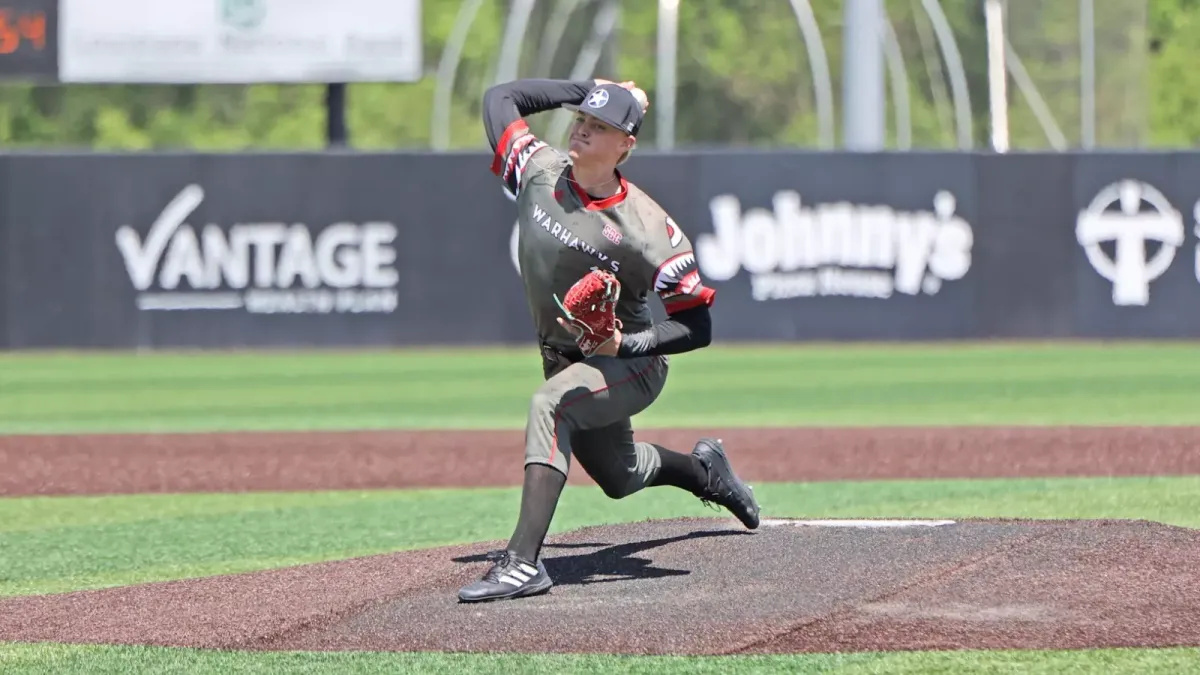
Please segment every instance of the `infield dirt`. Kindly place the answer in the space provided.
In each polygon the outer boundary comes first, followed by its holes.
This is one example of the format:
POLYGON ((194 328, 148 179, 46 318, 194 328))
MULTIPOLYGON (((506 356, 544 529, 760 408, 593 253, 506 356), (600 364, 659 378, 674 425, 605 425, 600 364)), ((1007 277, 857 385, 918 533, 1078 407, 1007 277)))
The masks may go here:
MULTIPOLYGON (((133 493, 514 486, 522 484, 524 445, 521 431, 367 431, 359 432, 261 432, 196 434, 0 435, 0 496, 133 493)), ((751 482, 1004 477, 1171 475, 1200 474, 1200 427, 898 427, 894 428, 745 428, 704 430, 703 435, 722 438, 738 473, 751 482)), ((687 453, 701 434, 695 430, 654 429, 637 432, 638 437, 687 453)), ((569 479, 572 484, 593 484, 583 472, 574 467, 569 479)))
MULTIPOLYGON (((660 521, 590 528, 552 537, 545 556, 556 586, 547 596, 485 605, 457 605, 453 591, 485 570, 484 553, 502 542, 413 551, 257 572, 0 601, 0 639, 266 649, 593 651, 624 653, 732 653, 981 648, 1062 648, 1200 645, 1200 532, 1153 523, 1120 521, 973 521, 904 527, 862 527, 774 524, 749 533, 731 518, 660 521)), ((347 489, 520 484, 521 433, 440 432, 287 433, 0 437, 0 496, 205 491, 347 489)), ((1148 475, 1200 473, 1200 428, 921 428, 886 429, 730 429, 707 433, 725 439, 736 468, 749 482, 852 479, 1148 475)), ((696 431, 650 430, 638 435, 686 451, 697 437, 696 431)), ((575 469, 571 483, 591 482, 575 469)))

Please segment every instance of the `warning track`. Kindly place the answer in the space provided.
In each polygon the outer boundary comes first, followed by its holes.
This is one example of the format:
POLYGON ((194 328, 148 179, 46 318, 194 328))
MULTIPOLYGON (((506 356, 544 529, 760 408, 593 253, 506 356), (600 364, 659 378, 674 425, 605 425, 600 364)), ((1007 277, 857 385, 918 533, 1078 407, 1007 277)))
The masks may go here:
POLYGON ((545 596, 478 605, 458 605, 454 591, 486 569, 485 553, 502 542, 390 554, 245 574, 0 601, 0 640, 141 644, 217 648, 335 650, 421 650, 707 654, 967 648, 1067 648, 1200 645, 1200 532, 1142 521, 974 521, 925 523, 773 521, 750 533, 731 519, 685 519, 587 528, 551 538, 544 556, 556 586, 545 596))

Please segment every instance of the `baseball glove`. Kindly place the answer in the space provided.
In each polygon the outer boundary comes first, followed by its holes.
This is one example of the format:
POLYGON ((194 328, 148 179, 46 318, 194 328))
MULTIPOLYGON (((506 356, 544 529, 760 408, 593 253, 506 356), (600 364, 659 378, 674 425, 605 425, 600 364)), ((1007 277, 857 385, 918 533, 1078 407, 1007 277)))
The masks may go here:
POLYGON ((621 327, 621 322, 614 314, 620 291, 620 284, 613 273, 593 267, 588 273, 572 285, 561 301, 555 294, 554 299, 564 314, 567 324, 583 354, 589 356, 602 346, 613 339, 615 331, 621 327))

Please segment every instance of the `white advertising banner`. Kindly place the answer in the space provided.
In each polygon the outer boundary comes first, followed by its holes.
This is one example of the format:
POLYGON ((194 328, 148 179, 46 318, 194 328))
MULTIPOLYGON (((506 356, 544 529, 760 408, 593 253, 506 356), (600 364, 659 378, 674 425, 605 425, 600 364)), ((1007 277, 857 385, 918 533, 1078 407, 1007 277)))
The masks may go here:
POLYGON ((64 82, 121 83, 185 83, 408 82, 420 79, 422 66, 421 0, 61 0, 59 34, 60 79, 64 82))

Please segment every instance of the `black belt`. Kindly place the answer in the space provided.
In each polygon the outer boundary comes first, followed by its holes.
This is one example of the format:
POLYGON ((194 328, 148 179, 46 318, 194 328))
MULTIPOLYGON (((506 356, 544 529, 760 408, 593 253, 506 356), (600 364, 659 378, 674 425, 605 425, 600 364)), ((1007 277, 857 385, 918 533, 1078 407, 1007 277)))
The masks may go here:
POLYGON ((557 372, 574 363, 582 362, 585 358, 580 350, 565 350, 543 341, 540 346, 543 362, 544 372, 547 379, 557 372))

